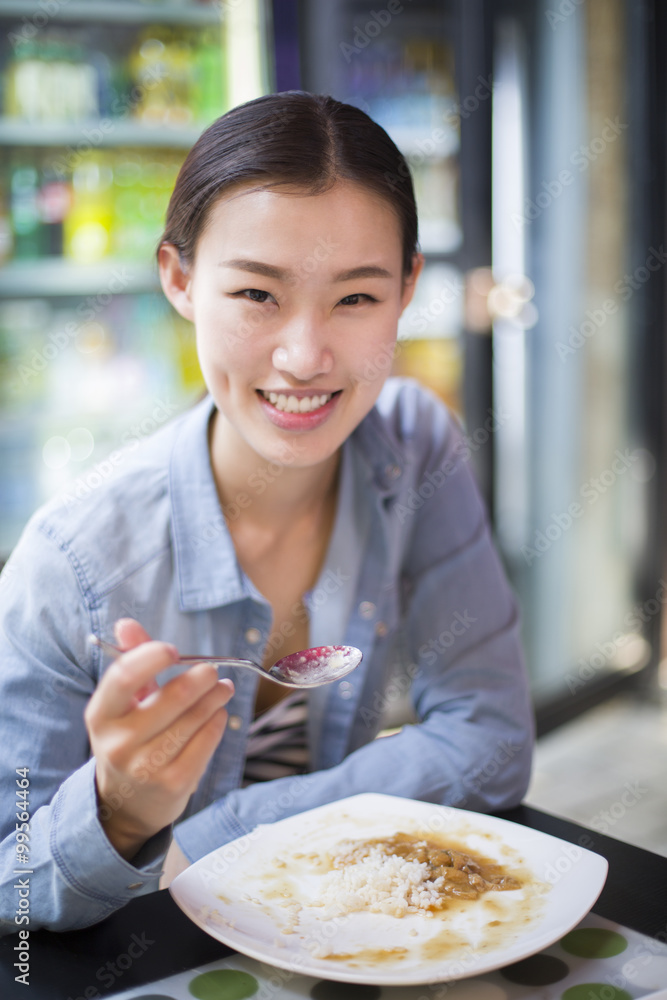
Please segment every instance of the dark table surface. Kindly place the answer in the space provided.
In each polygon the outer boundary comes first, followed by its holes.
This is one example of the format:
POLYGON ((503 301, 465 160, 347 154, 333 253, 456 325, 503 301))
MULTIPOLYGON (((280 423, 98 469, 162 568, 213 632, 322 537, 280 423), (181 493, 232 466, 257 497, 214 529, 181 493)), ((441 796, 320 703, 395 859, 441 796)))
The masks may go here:
MULTIPOLYGON (((143 986, 172 974, 211 962, 230 954, 230 950, 196 927, 175 904, 166 889, 137 899, 101 923, 85 930, 63 933, 36 931, 29 935, 29 987, 15 982, 17 934, 0 938, 0 997, 4 1000, 20 998, 31 1000, 99 1000, 136 986, 143 986)), ((665 942, 667 938, 667 859, 527 806, 521 806, 500 815, 505 818, 603 855, 609 862, 609 877, 592 911, 603 917, 665 942)))

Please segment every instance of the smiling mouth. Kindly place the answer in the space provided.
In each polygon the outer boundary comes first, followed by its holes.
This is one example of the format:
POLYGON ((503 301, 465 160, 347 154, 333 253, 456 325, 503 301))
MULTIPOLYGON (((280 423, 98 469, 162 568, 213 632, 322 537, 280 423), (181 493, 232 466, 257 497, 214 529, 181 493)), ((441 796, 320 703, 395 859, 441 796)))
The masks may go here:
POLYGON ((336 395, 340 392, 316 394, 298 397, 293 394, 270 392, 259 390, 261 395, 279 411, 290 413, 309 413, 320 409, 324 406, 336 395))

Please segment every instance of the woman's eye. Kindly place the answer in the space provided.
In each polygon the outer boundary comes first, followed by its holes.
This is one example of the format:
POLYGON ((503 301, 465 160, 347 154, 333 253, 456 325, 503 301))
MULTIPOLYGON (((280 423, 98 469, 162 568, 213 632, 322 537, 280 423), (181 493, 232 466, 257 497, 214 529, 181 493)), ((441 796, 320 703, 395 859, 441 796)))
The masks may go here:
POLYGON ((371 296, 364 293, 355 293, 344 297, 340 300, 340 304, 354 306, 366 301, 370 302, 375 301, 371 296))
POLYGON ((266 302, 271 295, 267 291, 251 288, 242 291, 241 294, 253 301, 260 303, 266 302))

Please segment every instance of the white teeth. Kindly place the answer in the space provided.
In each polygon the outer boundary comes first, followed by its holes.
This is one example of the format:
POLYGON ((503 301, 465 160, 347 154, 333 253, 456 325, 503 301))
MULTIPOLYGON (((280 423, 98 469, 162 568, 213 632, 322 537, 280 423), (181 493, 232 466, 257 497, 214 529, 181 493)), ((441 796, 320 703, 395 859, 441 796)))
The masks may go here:
POLYGON ((294 413, 306 413, 318 409, 327 403, 331 398, 332 394, 323 394, 303 397, 299 398, 293 395, 288 396, 282 393, 268 392, 261 392, 266 399, 280 411, 294 413))

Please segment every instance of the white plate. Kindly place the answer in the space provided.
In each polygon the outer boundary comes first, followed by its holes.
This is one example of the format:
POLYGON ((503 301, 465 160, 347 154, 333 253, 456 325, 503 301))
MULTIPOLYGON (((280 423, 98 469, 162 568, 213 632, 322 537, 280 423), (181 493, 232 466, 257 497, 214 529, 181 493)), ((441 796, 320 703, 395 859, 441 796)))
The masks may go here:
POLYGON ((202 858, 177 877, 169 888, 177 904, 200 928, 240 953, 290 971, 344 982, 405 985, 461 979, 497 969, 543 950, 573 928, 592 907, 605 882, 608 866, 603 857, 559 839, 501 819, 464 810, 379 794, 361 794, 261 827, 202 858), (326 920, 320 907, 310 905, 321 891, 323 875, 311 861, 293 856, 327 852, 344 840, 386 837, 398 832, 417 834, 467 848, 519 873, 522 889, 487 893, 474 901, 458 901, 437 915, 409 914, 401 918, 378 913, 361 912, 326 920))

